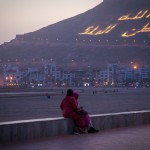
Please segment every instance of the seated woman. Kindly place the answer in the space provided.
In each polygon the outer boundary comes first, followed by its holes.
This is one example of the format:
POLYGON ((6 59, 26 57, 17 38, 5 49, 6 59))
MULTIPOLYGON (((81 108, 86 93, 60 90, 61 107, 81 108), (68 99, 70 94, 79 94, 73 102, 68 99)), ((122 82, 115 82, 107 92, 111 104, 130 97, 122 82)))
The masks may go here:
POLYGON ((65 118, 70 118, 74 120, 75 124, 78 129, 79 134, 80 133, 84 133, 85 131, 84 132, 85 125, 85 121, 84 116, 80 115, 77 113, 78 105, 78 104, 74 96, 73 95, 73 91, 72 89, 68 89, 67 92, 66 96, 63 99, 60 105, 61 111, 62 109, 62 114, 64 117, 65 118))
POLYGON ((74 120, 75 124, 76 128, 77 126, 77 131, 79 134, 88 132, 89 133, 94 133, 99 131, 95 129, 94 129, 91 124, 89 115, 88 114, 88 113, 83 110, 82 107, 78 107, 78 100, 77 102, 78 97, 76 97, 76 96, 72 89, 68 89, 67 92, 67 94, 63 99, 60 105, 60 107, 62 111, 62 115, 66 118, 70 118, 74 120))
MULTIPOLYGON (((87 111, 84 110, 82 106, 79 107, 78 105, 77 113, 83 116, 84 116, 85 125, 85 129, 89 132, 87 133, 95 133, 99 131, 100 130, 95 129, 92 124, 90 117, 87 111)), ((74 92, 73 96, 74 96, 77 102, 77 106, 78 104, 78 100, 79 94, 75 92, 74 92)))

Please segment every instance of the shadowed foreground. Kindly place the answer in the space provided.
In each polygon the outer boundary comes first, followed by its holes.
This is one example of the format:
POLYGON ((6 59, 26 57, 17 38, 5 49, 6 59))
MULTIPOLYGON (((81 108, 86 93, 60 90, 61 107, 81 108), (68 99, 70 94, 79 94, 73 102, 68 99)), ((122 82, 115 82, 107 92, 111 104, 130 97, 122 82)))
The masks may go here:
POLYGON ((40 140, 23 142, 21 143, 17 143, 9 145, 1 146, 0 147, 1 150, 34 150, 32 149, 41 150, 45 149, 48 150, 64 150, 62 149, 69 150, 92 150, 142 150, 149 150, 150 144, 149 140, 150 138, 150 125, 143 125, 145 126, 140 126, 124 128, 115 129, 107 130, 100 131, 99 133, 93 134, 69 135, 61 136, 60 137, 46 138, 40 140))

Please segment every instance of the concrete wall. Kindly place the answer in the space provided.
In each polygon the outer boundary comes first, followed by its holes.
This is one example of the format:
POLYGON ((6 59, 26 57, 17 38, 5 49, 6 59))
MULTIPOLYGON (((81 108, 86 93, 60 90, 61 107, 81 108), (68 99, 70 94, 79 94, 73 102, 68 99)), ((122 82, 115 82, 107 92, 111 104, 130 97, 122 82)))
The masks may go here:
MULTIPOLYGON (((51 118, 41 119, 25 120, 19 121, 5 122, 1 122, 0 125, 0 143, 7 143, 21 141, 25 140, 36 139, 44 137, 60 136, 61 135, 70 134, 73 132, 74 124, 72 120, 70 119, 65 119, 61 117, 57 118, 51 118)), ((147 111, 139 111, 116 113, 109 114, 105 114, 91 115, 91 119, 94 127, 100 130, 115 128, 132 126, 135 125, 149 124, 150 122, 150 112, 149 110, 147 111)))
POLYGON ((108 114, 96 115, 92 115, 91 119, 94 127, 100 130, 115 128, 123 127, 134 126, 139 125, 150 124, 150 111, 148 110, 146 111, 136 111, 128 112, 116 113, 108 114))
POLYGON ((70 134, 73 130, 74 125, 73 120, 69 119, 65 119, 61 117, 59 118, 55 118, 51 119, 45 118, 47 119, 38 119, 28 120, 18 121, 6 122, 0 123, 0 143, 7 143, 20 141, 34 139, 45 137, 57 136, 66 134, 70 134))

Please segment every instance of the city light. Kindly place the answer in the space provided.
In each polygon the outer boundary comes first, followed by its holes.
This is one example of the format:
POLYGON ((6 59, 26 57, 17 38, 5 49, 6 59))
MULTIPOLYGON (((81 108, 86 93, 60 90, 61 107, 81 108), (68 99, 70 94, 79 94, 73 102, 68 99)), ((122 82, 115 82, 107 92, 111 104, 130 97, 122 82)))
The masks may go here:
POLYGON ((138 68, 136 64, 135 66, 134 64, 133 69, 137 69, 138 68))

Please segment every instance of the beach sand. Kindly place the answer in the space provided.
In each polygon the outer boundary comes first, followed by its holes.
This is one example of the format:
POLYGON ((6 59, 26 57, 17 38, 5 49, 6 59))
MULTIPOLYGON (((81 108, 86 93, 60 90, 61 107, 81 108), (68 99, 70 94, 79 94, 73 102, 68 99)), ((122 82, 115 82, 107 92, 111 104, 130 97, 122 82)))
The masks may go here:
MULTIPOLYGON (((150 88, 141 88, 137 89, 131 88, 132 89, 120 88, 116 90, 119 90, 114 92, 114 89, 86 88, 88 89, 77 89, 76 87, 75 91, 78 91, 80 95, 79 100, 79 105, 83 106, 91 115, 94 114, 102 114, 120 112, 136 111, 143 110, 150 110, 150 88), (93 95, 93 93, 96 89, 97 93, 93 95)), ((61 113, 59 106, 63 97, 64 97, 67 89, 61 89, 63 88, 59 89, 39 90, 34 89, 34 91, 40 92, 40 91, 44 92, 45 90, 45 93, 52 90, 54 92, 58 92, 59 90, 59 95, 53 96, 51 96, 49 100, 46 95, 44 96, 35 96, 37 95, 32 96, 28 95, 29 96, 24 96, 16 97, 18 96, 10 97, 0 97, 0 122, 9 121, 21 120, 32 119, 49 118, 58 117, 62 116, 61 113)), ((30 90, 23 90, 20 92, 26 91, 30 92, 32 90, 28 89, 30 90)))

